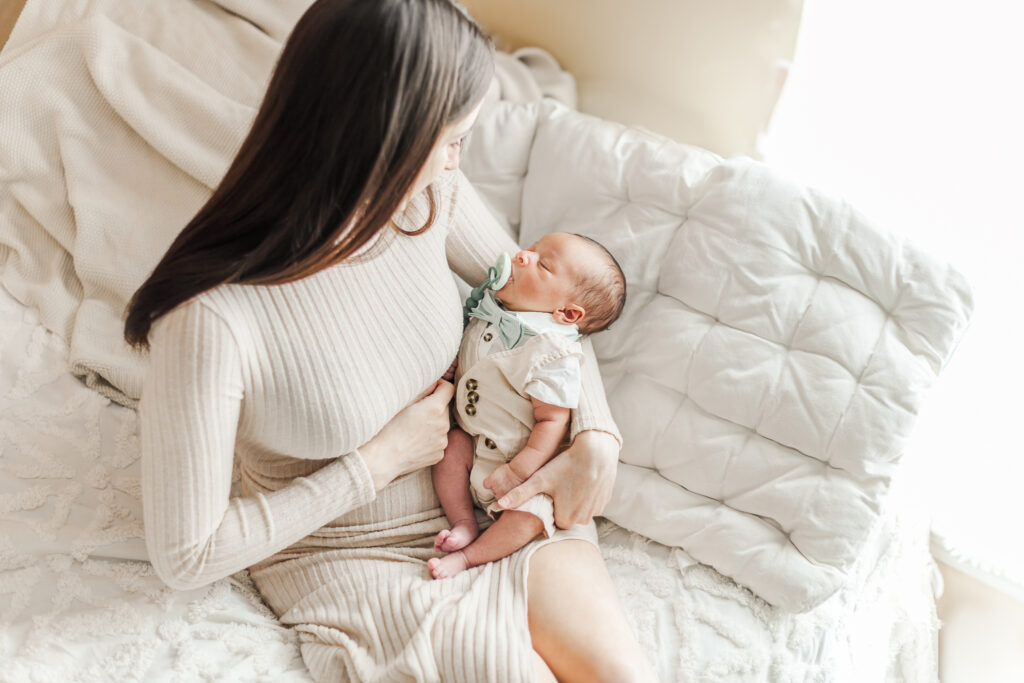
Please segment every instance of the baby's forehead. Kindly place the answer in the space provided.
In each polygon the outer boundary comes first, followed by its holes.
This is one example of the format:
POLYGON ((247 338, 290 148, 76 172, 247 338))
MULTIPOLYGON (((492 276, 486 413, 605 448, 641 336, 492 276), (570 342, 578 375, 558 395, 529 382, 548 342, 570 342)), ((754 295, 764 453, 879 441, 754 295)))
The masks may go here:
POLYGON ((596 242, 582 235, 568 234, 569 239, 565 240, 564 245, 575 255, 585 253, 593 257, 591 262, 595 266, 603 264, 607 259, 607 255, 603 246, 596 242))
POLYGON ((567 233, 558 232, 546 234, 534 243, 533 247, 543 246, 559 250, 566 250, 574 253, 591 248, 599 248, 598 245, 587 238, 573 233, 567 233))
POLYGON ((604 271, 609 265, 609 258, 607 252, 600 244, 585 237, 573 234, 569 234, 570 239, 565 240, 560 251, 561 258, 566 268, 578 278, 588 277, 597 275, 604 271))

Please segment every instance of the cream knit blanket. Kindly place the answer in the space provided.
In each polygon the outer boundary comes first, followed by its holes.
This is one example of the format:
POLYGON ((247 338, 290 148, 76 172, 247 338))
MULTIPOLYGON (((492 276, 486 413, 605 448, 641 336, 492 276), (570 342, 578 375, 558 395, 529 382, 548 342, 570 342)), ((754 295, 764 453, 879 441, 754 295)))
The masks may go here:
MULTIPOLYGON (((0 282, 21 302, 38 310, 42 323, 68 342, 70 369, 90 386, 118 403, 133 407, 140 394, 146 358, 132 352, 122 339, 124 305, 219 181, 248 130, 285 37, 311 0, 180 0, 170 3, 129 0, 80 0, 62 3, 29 0, 0 58, 0 92, 4 95, 0 124, 0 282)), ((496 97, 521 99, 542 94, 573 98, 572 78, 533 51, 517 60, 499 57, 496 97)))

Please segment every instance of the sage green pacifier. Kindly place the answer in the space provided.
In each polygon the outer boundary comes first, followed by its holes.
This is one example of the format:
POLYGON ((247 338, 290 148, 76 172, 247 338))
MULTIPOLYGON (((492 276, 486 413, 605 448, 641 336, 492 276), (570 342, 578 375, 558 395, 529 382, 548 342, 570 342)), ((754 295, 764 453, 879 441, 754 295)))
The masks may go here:
POLYGON ((464 327, 469 321, 469 311, 476 307, 483 297, 486 289, 497 291, 504 287, 511 275, 511 259, 508 253, 502 252, 498 257, 494 266, 488 267, 488 275, 484 282, 472 290, 464 305, 464 327))

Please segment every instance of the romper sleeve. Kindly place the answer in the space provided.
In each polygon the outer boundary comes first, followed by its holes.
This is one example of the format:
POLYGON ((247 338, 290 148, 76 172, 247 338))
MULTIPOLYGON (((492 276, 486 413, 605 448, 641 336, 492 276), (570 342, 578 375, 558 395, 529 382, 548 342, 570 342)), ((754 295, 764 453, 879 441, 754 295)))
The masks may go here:
POLYGON ((578 355, 568 355, 556 359, 537 368, 532 374, 529 381, 523 389, 526 394, 538 400, 548 404, 566 408, 575 409, 579 405, 580 383, 580 361, 578 355))
MULTIPOLYGON (((520 248, 493 216, 461 170, 455 170, 445 181, 443 191, 450 203, 449 208, 450 223, 446 240, 446 251, 449 267, 472 287, 485 280, 488 266, 492 266, 500 252, 516 253, 520 248)), ((579 407, 572 412, 571 431, 572 438, 582 431, 593 430, 608 432, 622 445, 621 436, 609 409, 592 344, 586 337, 582 342, 583 358, 581 365, 581 389, 579 407)))
POLYGON ((345 454, 308 476, 298 478, 281 490, 244 497, 230 496, 232 465, 243 396, 242 365, 239 349, 225 320, 198 299, 171 311, 155 325, 151 340, 150 365, 139 405, 143 509, 147 552, 158 576, 173 589, 197 588, 243 569, 292 544, 347 511, 373 500, 376 494, 370 475, 357 451, 345 454))

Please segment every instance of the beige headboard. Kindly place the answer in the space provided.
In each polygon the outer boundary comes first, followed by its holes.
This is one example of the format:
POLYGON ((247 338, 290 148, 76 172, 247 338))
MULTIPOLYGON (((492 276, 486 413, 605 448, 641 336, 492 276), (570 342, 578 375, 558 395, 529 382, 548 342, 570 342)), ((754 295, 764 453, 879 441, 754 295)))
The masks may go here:
MULTIPOLYGON (((494 36, 500 48, 511 50, 530 45, 543 47, 577 78, 580 110, 627 124, 638 124, 682 142, 698 145, 726 156, 741 154, 756 156, 757 137, 766 125, 785 77, 784 67, 793 56, 803 0, 463 0, 463 4, 494 36)), ((25 0, 0 0, 0 46, 20 12, 25 0)))
POLYGON ((27 0, 0 0, 0 49, 4 46, 24 5, 27 0))
POLYGON ((768 122, 794 51, 803 0, 461 0, 463 4, 494 37, 499 48, 509 50, 534 44, 547 50, 578 79, 579 110, 628 124, 638 124, 682 142, 702 146, 725 156, 743 154, 756 156, 757 138, 768 122))

